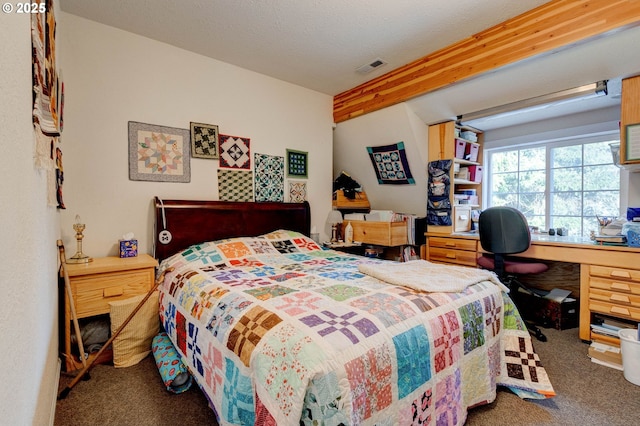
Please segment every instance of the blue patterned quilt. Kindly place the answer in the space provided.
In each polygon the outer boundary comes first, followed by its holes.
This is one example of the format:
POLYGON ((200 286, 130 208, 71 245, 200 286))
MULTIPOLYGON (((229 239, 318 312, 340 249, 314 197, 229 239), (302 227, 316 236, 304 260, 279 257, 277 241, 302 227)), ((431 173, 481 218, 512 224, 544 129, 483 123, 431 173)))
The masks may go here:
POLYGON ((295 232, 278 231, 258 237, 230 239, 196 245, 163 261, 159 270, 174 267, 160 287, 160 315, 164 328, 206 396, 221 425, 360 425, 413 424, 464 425, 468 408, 495 400, 497 385, 506 385, 523 398, 544 398, 555 394, 517 311, 508 297, 493 282, 481 281, 458 293, 428 293, 378 280, 357 270, 361 262, 386 262, 323 249, 312 240, 295 232))

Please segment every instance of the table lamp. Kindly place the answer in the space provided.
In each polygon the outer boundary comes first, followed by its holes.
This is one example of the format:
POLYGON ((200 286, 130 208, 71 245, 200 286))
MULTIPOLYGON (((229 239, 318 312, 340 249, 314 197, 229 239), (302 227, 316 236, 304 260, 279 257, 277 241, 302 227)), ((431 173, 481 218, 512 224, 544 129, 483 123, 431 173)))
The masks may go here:
POLYGON ((338 241, 338 224, 342 223, 343 219, 341 212, 337 210, 331 210, 327 218, 327 223, 331 225, 332 229, 332 234, 330 242, 334 243, 338 241))
POLYGON ((73 228, 77 234, 75 235, 77 242, 77 252, 70 258, 65 262, 74 264, 81 263, 87 263, 92 261, 93 259, 87 255, 82 252, 82 246, 83 232, 86 226, 84 223, 81 223, 81 219, 79 215, 76 215, 75 219, 75 223, 73 224, 73 228))

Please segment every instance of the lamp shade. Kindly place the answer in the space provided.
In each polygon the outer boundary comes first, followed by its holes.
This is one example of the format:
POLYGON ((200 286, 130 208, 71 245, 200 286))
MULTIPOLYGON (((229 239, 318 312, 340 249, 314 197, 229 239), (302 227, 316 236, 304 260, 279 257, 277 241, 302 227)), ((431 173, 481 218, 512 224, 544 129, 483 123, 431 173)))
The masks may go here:
POLYGON ((333 224, 340 223, 344 220, 343 219, 341 212, 337 210, 331 210, 327 217, 326 223, 333 224))

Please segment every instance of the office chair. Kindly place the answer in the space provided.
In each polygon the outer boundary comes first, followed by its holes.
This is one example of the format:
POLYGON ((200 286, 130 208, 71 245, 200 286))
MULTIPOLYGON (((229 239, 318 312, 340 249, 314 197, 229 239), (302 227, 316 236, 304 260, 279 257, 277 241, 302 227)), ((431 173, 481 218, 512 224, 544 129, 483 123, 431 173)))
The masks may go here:
MULTIPOLYGON (((480 267, 494 271, 502 283, 510 289, 514 298, 521 287, 527 293, 535 297, 541 297, 527 287, 517 279, 517 275, 534 274, 545 272, 548 268, 547 264, 511 260, 507 260, 506 256, 524 252, 529 248, 531 240, 530 230, 526 219, 522 213, 515 208, 499 206, 486 209, 479 215, 478 228, 480 241, 482 248, 491 254, 483 254, 477 258, 477 263, 480 267)), ((540 330, 533 322, 523 318, 530 333, 542 342, 547 340, 540 330)))

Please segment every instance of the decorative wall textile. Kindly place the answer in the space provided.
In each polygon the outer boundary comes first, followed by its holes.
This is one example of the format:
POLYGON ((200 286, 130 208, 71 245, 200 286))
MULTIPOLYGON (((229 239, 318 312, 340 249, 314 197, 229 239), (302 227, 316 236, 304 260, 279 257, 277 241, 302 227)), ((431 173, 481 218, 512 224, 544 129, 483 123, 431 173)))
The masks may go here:
POLYGON ((129 146, 129 180, 168 182, 190 182, 190 136, 188 130, 142 123, 130 121, 128 130, 129 146))
POLYGON ((218 169, 218 186, 219 200, 224 201, 254 201, 253 184, 253 171, 248 171, 232 170, 218 169))
POLYGON ((307 189, 306 182, 296 181, 288 181, 289 185, 289 201, 296 203, 307 201, 307 189))
POLYGON ((47 189, 47 205, 61 209, 65 209, 62 193, 63 176, 62 155, 59 138, 62 128, 63 85, 56 68, 55 47, 56 23, 54 12, 53 0, 47 0, 46 2, 26 3, 25 7, 30 6, 31 43, 32 51, 32 117, 35 141, 34 162, 36 168, 46 171, 47 189))
POLYGON ((218 147, 218 126, 214 125, 192 122, 190 123, 191 135, 191 157, 196 158, 217 159, 219 158, 218 147))
POLYGON ((452 164, 452 160, 436 160, 428 163, 428 186, 427 209, 427 225, 450 226, 452 222, 451 214, 452 210, 449 196, 451 188, 450 175, 450 171, 452 164))
POLYGON ((378 180, 378 184, 416 184, 410 171, 403 142, 399 142, 391 145, 372 147, 366 147, 368 152, 378 180))
POLYGON ((56 23, 54 13, 53 0, 47 0, 44 9, 44 13, 40 13, 42 8, 37 9, 38 13, 31 13, 32 67, 33 91, 33 122, 38 125, 36 129, 49 136, 60 136, 58 110, 58 74, 56 69, 55 46, 56 23))
POLYGON ((246 138, 226 135, 219 135, 220 147, 220 154, 219 167, 226 168, 250 170, 251 166, 250 157, 250 139, 246 138))
POLYGON ((287 166, 287 176, 297 178, 307 178, 308 172, 308 153, 306 152, 299 151, 288 149, 286 150, 287 158, 286 156, 287 166))
POLYGON ((255 201, 269 201, 284 202, 284 157, 274 156, 262 154, 254 154, 255 170, 255 201))
POLYGON ((63 193, 64 173, 62 161, 62 151, 59 145, 59 138, 54 138, 55 142, 55 165, 54 169, 55 173, 55 180, 56 202, 56 207, 60 209, 66 209, 63 199, 63 193))

